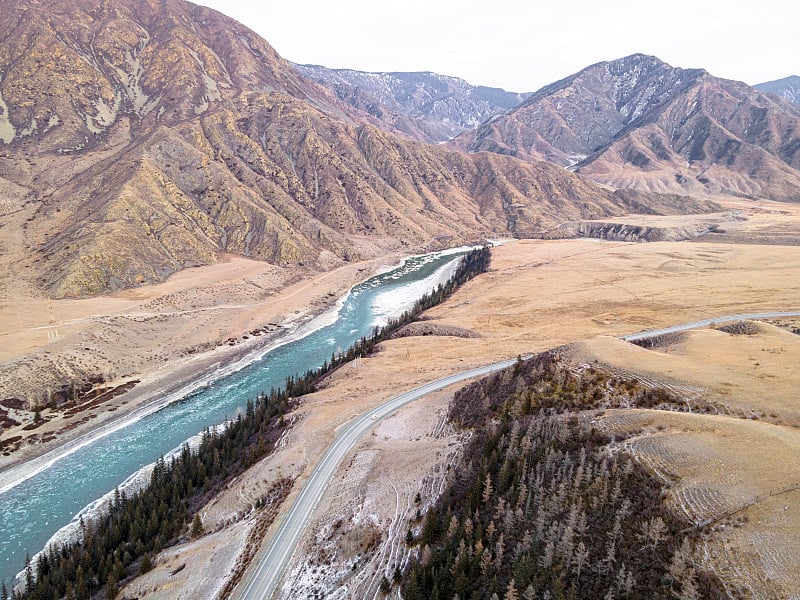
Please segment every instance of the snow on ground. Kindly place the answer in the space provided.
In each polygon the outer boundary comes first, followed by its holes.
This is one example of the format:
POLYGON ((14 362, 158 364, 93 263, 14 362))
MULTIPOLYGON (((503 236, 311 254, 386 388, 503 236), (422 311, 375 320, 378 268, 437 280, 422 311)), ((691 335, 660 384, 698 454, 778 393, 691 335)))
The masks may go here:
POLYGON ((233 571, 239 552, 245 544, 253 519, 246 519, 226 528, 193 541, 170 548, 159 556, 157 568, 138 578, 125 588, 123 597, 153 600, 196 600, 200 598, 215 598, 233 571), (210 546, 215 549, 211 552, 207 551, 210 546))
POLYGON ((419 298, 425 294, 435 290, 438 285, 446 283, 454 273, 458 267, 461 259, 454 259, 443 266, 427 278, 405 286, 399 290, 389 290, 377 295, 372 302, 372 306, 375 316, 372 324, 376 326, 384 326, 390 318, 398 316, 411 309, 419 298))
POLYGON ((322 597, 334 599, 353 598, 380 598, 379 587, 384 576, 391 583, 396 567, 402 571, 415 549, 408 548, 404 539, 409 528, 415 531, 422 525, 416 514, 422 515, 443 490, 448 466, 453 463, 462 447, 461 439, 446 422, 446 408, 452 393, 442 392, 410 405, 376 425, 373 433, 362 442, 339 469, 312 522, 311 535, 293 561, 281 592, 284 599, 322 597))

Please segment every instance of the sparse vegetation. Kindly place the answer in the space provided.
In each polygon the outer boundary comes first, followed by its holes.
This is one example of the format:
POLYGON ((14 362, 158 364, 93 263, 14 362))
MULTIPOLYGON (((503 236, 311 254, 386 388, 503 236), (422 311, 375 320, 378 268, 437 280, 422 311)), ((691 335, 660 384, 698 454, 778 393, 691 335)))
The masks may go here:
POLYGON ((666 389, 647 386, 634 379, 615 376, 601 369, 589 366, 579 369, 572 369, 562 360, 557 351, 542 353, 529 361, 519 360, 513 368, 502 371, 468 386, 456 393, 450 413, 451 419, 458 425, 465 428, 478 426, 484 423, 488 415, 504 415, 519 417, 534 414, 555 414, 593 409, 628 407, 649 408, 663 408, 679 411, 687 410, 685 402, 666 389))
POLYGON ((624 403, 650 405, 669 402, 669 393, 641 389, 594 368, 573 374, 552 354, 546 354, 466 387, 454 397, 449 414, 455 425, 473 430, 471 440, 447 490, 427 513, 414 541, 419 547, 418 557, 406 570, 402 585, 404 599, 541 598, 724 598, 716 579, 694 565, 691 525, 665 507, 661 482, 625 453, 608 447, 611 439, 594 428, 583 409, 624 403))
POLYGON ((740 321, 717 327, 717 330, 726 333, 733 335, 754 335, 759 332, 758 325, 750 321, 741 321, 740 321))
POLYGON ((34 600, 66 597, 86 598, 103 589, 112 598, 120 582, 152 566, 152 556, 168 546, 188 537, 196 538, 204 533, 204 527, 197 511, 230 480, 243 472, 270 452, 286 426, 285 416, 295 404, 297 397, 314 391, 322 378, 343 363, 373 352, 378 343, 389 338, 396 329, 418 317, 424 310, 441 302, 466 281, 488 268, 490 256, 489 248, 481 248, 466 255, 450 280, 419 300, 412 309, 383 328, 377 328, 370 338, 364 338, 316 371, 309 371, 303 376, 287 378, 284 389, 273 389, 256 400, 247 402, 245 412, 221 430, 206 430, 197 451, 185 446, 177 457, 167 461, 162 458, 155 465, 149 486, 129 497, 119 492, 109 504, 107 514, 86 525, 81 541, 59 548, 51 547, 40 555, 34 566, 27 563, 27 581, 24 590, 12 592, 14 599, 34 600))

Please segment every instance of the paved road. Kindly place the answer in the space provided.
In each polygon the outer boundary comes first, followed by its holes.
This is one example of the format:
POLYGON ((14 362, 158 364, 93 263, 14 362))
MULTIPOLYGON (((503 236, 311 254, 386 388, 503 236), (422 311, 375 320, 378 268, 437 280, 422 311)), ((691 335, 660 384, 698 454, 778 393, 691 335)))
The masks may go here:
POLYGON ((755 313, 746 314, 722 316, 689 323, 672 326, 662 329, 645 331, 621 337, 626 341, 635 341, 660 335, 709 326, 715 324, 726 323, 734 321, 789 317, 796 317, 800 316, 800 311, 791 311, 787 312, 755 313))
POLYGON ((334 442, 320 461, 286 515, 255 569, 248 574, 237 589, 235 597, 244 600, 267 600, 272 597, 294 553, 299 540, 314 510, 338 466, 360 438, 378 422, 408 403, 448 386, 475 377, 479 377, 514 365, 516 358, 459 373, 431 382, 396 396, 344 426, 339 432, 334 442))
MULTIPOLYGON (((354 446, 361 436, 379 421, 409 403, 435 391, 470 378, 483 376, 515 364, 515 358, 449 376, 429 383, 392 398, 343 427, 313 472, 281 523, 279 528, 256 567, 245 579, 237 590, 235 597, 244 600, 268 600, 274 594, 295 551, 298 542, 332 476, 346 455, 354 446)), ((791 317, 800 316, 800 311, 757 313, 722 316, 660 329, 641 332, 621 337, 627 341, 633 341, 653 336, 739 320, 791 317)))

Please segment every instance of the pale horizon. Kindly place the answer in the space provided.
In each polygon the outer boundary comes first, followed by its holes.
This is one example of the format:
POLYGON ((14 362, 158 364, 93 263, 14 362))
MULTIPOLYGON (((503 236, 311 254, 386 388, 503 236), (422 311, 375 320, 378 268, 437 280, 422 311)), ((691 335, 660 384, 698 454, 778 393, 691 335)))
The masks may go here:
POLYGON ((715 76, 742 81, 752 85, 800 74, 800 38, 794 30, 798 14, 783 0, 763 0, 755 13, 753 7, 719 2, 680 0, 643 9, 641 3, 628 0, 594 3, 583 0, 560 6, 536 6, 504 0, 488 5, 471 0, 428 3, 421 0, 409 0, 402 4, 353 1, 343 4, 306 0, 267 6, 239 0, 203 0, 199 3, 221 11, 262 35, 285 59, 298 63, 376 72, 431 72, 462 78, 472 84, 497 87, 516 92, 531 92, 596 63, 638 53, 653 55, 675 67, 705 69, 715 76))

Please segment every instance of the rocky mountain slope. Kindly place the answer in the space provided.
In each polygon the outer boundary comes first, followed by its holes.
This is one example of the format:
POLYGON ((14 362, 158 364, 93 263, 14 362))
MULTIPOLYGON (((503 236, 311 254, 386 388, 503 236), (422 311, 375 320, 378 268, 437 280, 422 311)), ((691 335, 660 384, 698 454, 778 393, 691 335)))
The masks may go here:
POLYGON ((468 155, 399 138, 366 123, 327 90, 299 74, 264 41, 239 24, 214 11, 179 0, 107 0, 100 4, 83 0, 13 0, 0 26, 0 93, 2 97, 0 158, 1 242, 19 251, 22 277, 34 288, 56 297, 86 296, 160 280, 185 267, 212 263, 225 252, 282 264, 301 264, 325 268, 399 248, 428 248, 476 240, 488 235, 528 236, 558 222, 623 213, 643 200, 611 192, 553 165, 533 164, 493 154, 468 155))
POLYGON ((7 144, 14 141, 17 147, 31 141, 27 149, 34 152, 53 151, 65 154, 96 148, 109 138, 119 124, 125 120, 134 133, 148 131, 159 126, 170 126, 207 113, 218 103, 230 102, 243 89, 265 92, 278 92, 304 98, 318 106, 330 108, 324 93, 298 74, 261 38, 240 24, 212 10, 185 2, 148 0, 92 2, 81 0, 11 0, 0 24, 0 70, 3 112, 0 122, 0 139, 7 144))
POLYGON ((448 140, 465 131, 474 129, 491 117, 517 105, 529 95, 510 92, 497 88, 472 85, 461 79, 427 72, 364 72, 346 69, 334 69, 313 65, 295 65, 296 69, 302 74, 329 88, 340 100, 373 117, 383 126, 402 132, 421 141, 436 143, 448 140))
POLYGON ((629 186, 655 191, 728 193, 795 201, 800 195, 800 108, 739 82, 716 78, 701 69, 676 69, 652 56, 634 55, 614 61, 598 63, 538 91, 517 107, 488 121, 474 132, 463 135, 456 140, 456 146, 473 151, 490 151, 530 159, 545 159, 571 168, 601 183, 617 187, 629 186))
POLYGON ((754 86, 757 89, 779 95, 796 104, 800 104, 800 76, 794 75, 782 79, 758 84, 754 86))

